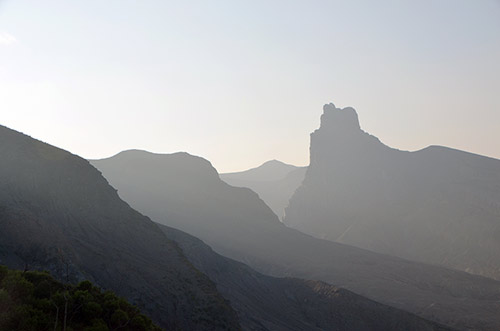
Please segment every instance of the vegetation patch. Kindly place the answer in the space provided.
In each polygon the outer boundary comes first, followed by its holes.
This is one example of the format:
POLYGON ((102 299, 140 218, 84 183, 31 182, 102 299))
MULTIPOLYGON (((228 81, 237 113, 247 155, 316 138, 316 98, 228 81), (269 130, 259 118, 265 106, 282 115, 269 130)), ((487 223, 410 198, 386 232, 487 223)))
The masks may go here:
POLYGON ((139 312, 138 308, 130 304, 124 299, 117 296, 112 291, 103 291, 88 281, 81 282, 77 285, 66 284, 56 281, 48 272, 11 270, 4 266, 0 266, 0 330, 83 330, 87 331, 128 330, 141 331, 162 330, 147 317, 139 312))

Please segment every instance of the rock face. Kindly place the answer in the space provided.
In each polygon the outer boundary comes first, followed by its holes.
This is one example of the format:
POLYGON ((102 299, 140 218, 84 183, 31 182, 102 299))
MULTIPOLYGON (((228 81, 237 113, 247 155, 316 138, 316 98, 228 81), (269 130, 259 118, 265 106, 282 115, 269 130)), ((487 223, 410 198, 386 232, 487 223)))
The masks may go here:
POLYGON ((238 313, 242 327, 247 330, 281 330, 285 331, 302 330, 312 331, 343 330, 382 330, 449 330, 444 327, 406 312, 380 304, 346 290, 321 282, 287 278, 276 278, 260 274, 243 264, 219 255, 200 240, 181 231, 160 224, 167 237, 177 242, 189 260, 198 269, 210 277, 217 285, 219 291, 231 304, 238 313))
POLYGON ((241 172, 220 174, 220 178, 231 186, 249 188, 258 194, 261 199, 267 204, 280 219, 284 216, 284 212, 292 195, 301 184, 305 175, 307 167, 298 167, 286 164, 276 160, 272 160, 267 162, 256 168, 241 172))
POLYGON ((238 330, 239 326, 236 314, 220 294, 213 283, 187 260, 175 242, 167 238, 155 223, 131 208, 119 198, 116 192, 88 161, 4 127, 0 127, 0 263, 15 268, 47 269, 60 280, 69 281, 88 279, 105 289, 110 289, 139 306, 164 328, 188 330, 238 330))
POLYGON ((386 254, 396 255, 408 259, 445 266, 493 278, 500 279, 500 160, 493 159, 444 147, 432 146, 416 152, 406 152, 390 148, 360 129, 356 112, 351 108, 338 109, 333 104, 325 105, 320 128, 311 134, 310 165, 304 180, 291 199, 284 220, 286 225, 317 237, 348 244, 386 254))
POLYGON ((168 155, 154 154, 142 151, 127 151, 106 160, 91 161, 119 191, 120 196, 136 208, 158 222, 187 232, 203 240, 218 253, 246 264, 261 273, 279 277, 288 276, 321 281, 351 290, 356 293, 377 301, 459 329, 486 329, 495 330, 500 328, 500 282, 490 279, 442 267, 413 262, 330 241, 315 238, 285 226, 262 200, 249 189, 232 187, 221 181, 215 169, 206 160, 183 153, 168 155))

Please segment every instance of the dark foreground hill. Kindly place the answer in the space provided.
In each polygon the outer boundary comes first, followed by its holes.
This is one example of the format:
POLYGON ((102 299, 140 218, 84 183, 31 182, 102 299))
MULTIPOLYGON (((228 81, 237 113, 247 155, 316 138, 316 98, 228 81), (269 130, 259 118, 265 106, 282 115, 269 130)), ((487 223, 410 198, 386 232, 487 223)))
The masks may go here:
POLYGON ((88 281, 81 282, 77 285, 64 284, 56 280, 45 272, 12 270, 0 265, 0 330, 56 330, 60 329, 77 330, 110 330, 137 331, 161 331, 161 328, 153 324, 151 320, 140 312, 138 308, 131 305, 124 299, 116 296, 113 292, 103 291, 88 281))
POLYGON ((159 225, 168 237, 177 242, 193 265, 210 277, 217 285, 219 291, 231 304, 238 313, 242 325, 249 330, 280 330, 285 331, 302 330, 313 331, 354 330, 358 331, 367 330, 375 331, 398 330, 447 330, 449 329, 411 314, 367 299, 351 292, 322 282, 288 278, 275 278, 258 273, 242 263, 220 256, 200 240, 179 230, 159 225))
POLYGON ((285 224, 311 235, 413 260, 440 265, 494 278, 500 280, 500 160, 490 158, 444 147, 432 146, 416 152, 401 151, 388 147, 375 137, 361 130, 357 114, 353 108, 340 109, 330 104, 325 106, 320 128, 311 134, 310 163, 305 179, 292 198, 286 211, 285 224))
POLYGON ((122 152, 111 158, 92 162, 119 191, 120 195, 134 207, 159 222, 187 232, 203 240, 220 254, 245 263, 262 273, 275 276, 287 276, 324 281, 345 288, 372 299, 460 329, 484 329, 495 330, 500 328, 500 282, 462 272, 388 256, 325 240, 318 239, 286 227, 255 193, 248 189, 232 187, 220 180, 218 174, 208 161, 182 153, 162 155, 138 151, 122 152))
POLYGON ((281 220, 284 215, 285 209, 288 205, 289 200, 296 190, 302 183, 307 167, 298 167, 286 164, 276 160, 272 160, 267 162, 256 168, 240 172, 220 174, 220 178, 231 186, 240 187, 248 187, 259 195, 281 220))
POLYGON ((137 212, 119 198, 116 192, 88 161, 4 127, 0 126, 0 263, 13 268, 31 268, 48 270, 59 279, 72 282, 88 279, 103 288, 112 290, 132 303, 136 304, 155 321, 165 329, 197 330, 236 330, 240 328, 236 313, 218 292, 214 284, 191 264, 182 253, 177 244, 167 238, 155 223, 137 212))
POLYGON ((142 318, 136 309, 108 293, 102 293, 84 279, 91 280, 100 286, 114 291, 140 307, 163 327, 169 330, 237 330, 241 327, 245 330, 378 330, 395 329, 418 330, 445 330, 439 325, 319 282, 273 278, 261 275, 246 266, 219 256, 197 239, 174 229, 163 228, 133 210, 117 196, 116 192, 97 171, 83 159, 6 128, 0 127, 0 250, 0 262, 19 269, 45 269, 65 283, 81 283, 76 286, 59 284, 43 273, 14 271, 5 276, 0 268, 0 329, 54 329, 55 321, 59 324, 55 329, 63 329, 64 319, 73 330, 93 330, 154 328, 147 318, 142 318), (181 250, 189 252, 188 258, 181 250), (203 273, 192 264, 199 266, 203 273))

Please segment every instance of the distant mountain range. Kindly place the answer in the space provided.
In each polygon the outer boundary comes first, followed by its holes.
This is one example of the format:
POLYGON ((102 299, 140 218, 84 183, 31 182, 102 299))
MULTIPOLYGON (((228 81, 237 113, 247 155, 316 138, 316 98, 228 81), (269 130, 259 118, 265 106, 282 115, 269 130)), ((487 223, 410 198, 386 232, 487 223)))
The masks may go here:
POLYGON ((274 160, 247 171, 219 175, 207 160, 184 153, 157 154, 136 150, 125 151, 107 159, 89 161, 0 125, 0 264, 23 270, 47 270, 60 281, 72 283, 87 279, 137 305, 161 327, 178 330, 373 330, 500 330, 500 160, 437 146, 414 152, 394 150, 360 129, 357 112, 351 107, 340 109, 329 103, 324 108, 320 128, 311 135, 310 167, 297 167, 274 160))
MULTIPOLYGON (((88 161, 4 127, 0 127, 0 263, 22 270, 47 270, 61 281, 73 283, 86 279, 124 296, 130 302, 139 306, 166 330, 384 330, 393 329, 416 330, 450 330, 448 328, 400 310, 395 309, 321 282, 296 279, 280 279, 262 275, 242 264, 220 256, 199 240, 180 231, 157 224, 134 210, 118 197, 117 193, 88 161)), ((23 294, 6 281, 0 276, 1 286, 7 286, 10 296, 23 294)), ((4 294, 1 298, 0 306, 6 303, 4 294)), ((71 311, 75 312, 77 302, 73 302, 71 311)), ((110 323, 119 323, 112 315, 110 323)), ((204 174, 200 174, 198 180, 203 180, 204 174)), ((30 298, 18 296, 18 300, 30 298)), ((31 316, 27 310, 23 316, 31 316)), ((95 323, 90 320, 81 323, 95 323)), ((37 311, 37 316, 44 315, 37 311)))
POLYGON ((250 169, 245 171, 229 173, 221 174, 221 178, 230 179, 234 178, 235 179, 249 181, 274 181, 278 180, 283 179, 291 172, 301 167, 298 167, 293 165, 287 164, 278 160, 271 160, 264 163, 258 167, 250 169))
POLYGON ((361 130, 357 114, 353 108, 340 109, 331 104, 325 105, 320 128, 311 134, 310 165, 301 186, 295 192, 286 211, 285 224, 314 236, 412 260, 441 265, 493 278, 500 279, 500 160, 439 146, 432 146, 416 152, 401 151, 388 147, 375 137, 361 130))
POLYGON ((247 264, 261 273, 274 276, 290 276, 321 281, 351 290, 376 301, 393 306, 459 329, 500 329, 500 282, 462 272, 388 256, 325 240, 317 239, 285 226, 265 203, 250 189, 233 187, 223 182, 209 162, 201 158, 182 153, 167 155, 134 150, 120 153, 108 159, 91 161, 118 190, 119 194, 135 208, 158 222, 187 232, 203 240, 220 254, 247 264))
POLYGON ((280 219, 283 218, 285 209, 288 205, 289 200, 296 190, 302 183, 307 167, 298 167, 275 160, 271 160, 256 168, 240 172, 220 174, 220 178, 227 183, 236 187, 246 187, 251 189, 259 195, 280 219))

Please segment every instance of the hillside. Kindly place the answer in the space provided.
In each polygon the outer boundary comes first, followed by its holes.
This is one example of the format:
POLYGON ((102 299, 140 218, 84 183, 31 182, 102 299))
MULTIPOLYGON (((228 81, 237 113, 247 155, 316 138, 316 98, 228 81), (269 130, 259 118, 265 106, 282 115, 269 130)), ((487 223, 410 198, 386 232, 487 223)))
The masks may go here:
POLYGON ((377 303, 350 292, 322 282, 288 278, 276 278, 263 275, 243 264, 219 255, 200 240, 181 231, 161 225, 162 229, 169 238, 177 242, 191 262, 215 282, 219 291, 231 304, 238 313, 242 326, 250 330, 305 330, 310 331, 347 330, 384 330, 449 330, 446 327, 427 321, 412 314, 377 303))
POLYGON ((74 283, 87 279, 104 289, 109 289, 136 305, 162 327, 167 329, 210 330, 231 330, 240 329, 236 314, 216 289, 215 285, 204 275, 189 263, 176 244, 167 238, 154 222, 137 212, 119 198, 115 190, 88 161, 4 127, 0 127, 0 247, 0 263, 18 269, 46 269, 58 279, 74 283))
POLYGON ((500 317, 497 313, 500 308, 500 282, 441 267, 412 262, 394 257, 375 253, 350 246, 315 238, 284 226, 277 217, 255 193, 248 189, 232 187, 221 181, 215 169, 205 160, 182 152, 170 155, 154 154, 142 151, 127 151, 107 159, 92 162, 119 191, 120 195, 134 207, 160 223, 182 230, 203 240, 218 253, 246 264, 264 274, 281 277, 288 276, 321 281, 347 289, 376 301, 417 314, 423 317, 461 329, 485 329, 494 330, 500 328, 500 317))

